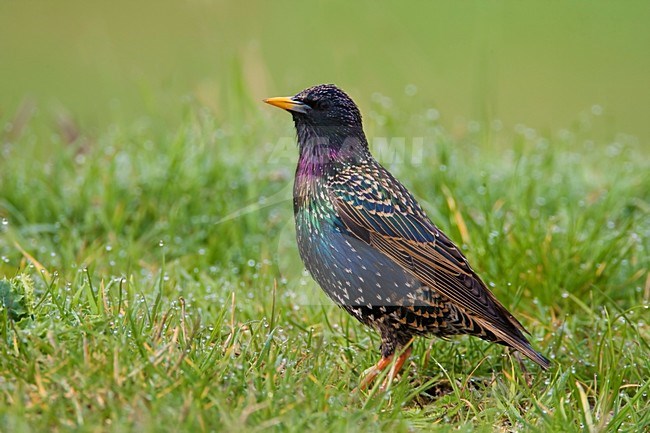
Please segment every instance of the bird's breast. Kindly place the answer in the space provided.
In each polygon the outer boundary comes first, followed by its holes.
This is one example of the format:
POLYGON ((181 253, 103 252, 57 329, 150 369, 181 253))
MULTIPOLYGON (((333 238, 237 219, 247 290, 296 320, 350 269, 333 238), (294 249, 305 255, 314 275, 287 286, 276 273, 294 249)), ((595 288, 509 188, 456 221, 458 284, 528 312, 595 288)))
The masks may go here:
POLYGON ((369 307, 395 305, 405 296, 405 292, 417 289, 420 283, 388 257, 366 243, 355 238, 346 228, 338 216, 330 200, 316 195, 294 197, 296 236, 300 255, 308 271, 329 297, 340 305, 369 307))

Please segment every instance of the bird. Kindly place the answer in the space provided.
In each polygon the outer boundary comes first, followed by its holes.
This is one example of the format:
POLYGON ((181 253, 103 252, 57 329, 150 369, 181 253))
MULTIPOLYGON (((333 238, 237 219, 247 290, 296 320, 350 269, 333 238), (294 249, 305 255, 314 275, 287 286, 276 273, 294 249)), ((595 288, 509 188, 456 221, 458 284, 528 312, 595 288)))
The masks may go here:
POLYGON ((381 340, 379 361, 364 373, 359 387, 367 388, 379 374, 385 373, 382 390, 391 384, 410 355, 413 338, 420 336, 447 337, 466 334, 515 349, 547 371, 551 362, 532 347, 525 335, 528 331, 498 300, 471 266, 459 247, 432 222, 411 193, 372 156, 363 128, 360 109, 345 92, 333 84, 321 84, 303 90, 293 96, 267 98, 264 102, 287 111, 292 115, 296 130, 299 153, 293 188, 293 206, 297 245, 301 259, 311 276, 332 300, 362 323, 378 331, 381 340))

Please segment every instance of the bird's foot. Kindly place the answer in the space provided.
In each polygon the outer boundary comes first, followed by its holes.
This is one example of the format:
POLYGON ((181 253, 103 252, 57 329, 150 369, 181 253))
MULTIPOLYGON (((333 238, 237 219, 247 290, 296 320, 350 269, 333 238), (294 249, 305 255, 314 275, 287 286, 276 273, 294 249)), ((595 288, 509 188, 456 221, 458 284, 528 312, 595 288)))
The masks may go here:
POLYGON ((390 366, 388 373, 379 389, 383 392, 387 389, 399 372, 410 355, 412 350, 409 344, 395 359, 395 353, 387 357, 382 357, 376 365, 364 371, 361 381, 358 388, 363 390, 368 389, 371 383, 373 383, 377 376, 383 372, 386 368, 390 366))

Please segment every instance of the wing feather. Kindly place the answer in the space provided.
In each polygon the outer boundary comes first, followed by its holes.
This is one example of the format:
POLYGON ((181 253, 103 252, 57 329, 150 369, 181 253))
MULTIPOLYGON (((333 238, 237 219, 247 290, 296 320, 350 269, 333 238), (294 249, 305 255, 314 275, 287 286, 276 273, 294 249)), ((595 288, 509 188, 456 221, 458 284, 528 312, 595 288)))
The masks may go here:
MULTIPOLYGON (((355 170, 348 174, 342 173, 335 182, 330 182, 328 188, 335 208, 343 222, 351 233, 388 256, 421 281, 436 290, 444 297, 484 324, 488 324, 501 330, 499 334, 512 332, 512 326, 523 333, 527 331, 500 303, 471 268, 467 260, 454 244, 429 220, 410 193, 393 178, 383 185, 374 180, 378 177, 372 173, 355 170), (365 185, 364 195, 357 195, 353 189, 358 185, 365 185), (387 188, 389 184, 398 186, 393 192, 387 188), (377 211, 379 202, 382 210, 377 211)), ((374 168, 383 170, 380 177, 393 177, 381 168, 374 168)))

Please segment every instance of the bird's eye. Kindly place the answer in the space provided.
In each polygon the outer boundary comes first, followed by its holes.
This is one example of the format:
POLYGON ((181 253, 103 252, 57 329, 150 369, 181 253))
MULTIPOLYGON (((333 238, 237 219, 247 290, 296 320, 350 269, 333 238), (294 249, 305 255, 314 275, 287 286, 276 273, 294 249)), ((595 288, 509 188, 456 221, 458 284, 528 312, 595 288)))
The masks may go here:
POLYGON ((326 110, 329 109, 331 104, 330 103, 328 100, 319 100, 317 104, 318 108, 322 110, 326 110))

